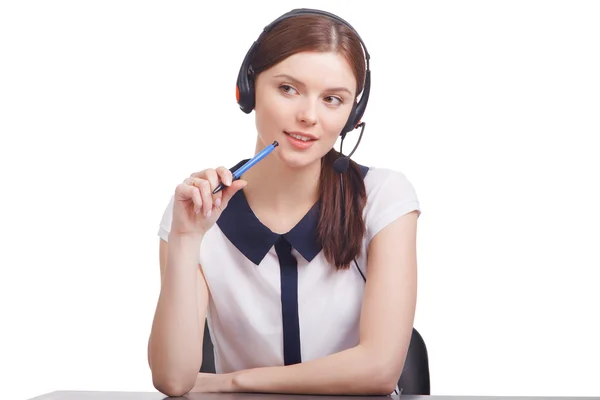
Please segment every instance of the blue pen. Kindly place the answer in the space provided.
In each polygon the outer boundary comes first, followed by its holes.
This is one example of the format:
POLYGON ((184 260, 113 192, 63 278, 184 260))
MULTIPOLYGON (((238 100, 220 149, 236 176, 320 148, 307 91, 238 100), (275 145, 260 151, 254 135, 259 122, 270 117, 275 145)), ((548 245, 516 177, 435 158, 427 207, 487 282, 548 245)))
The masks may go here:
MULTIPOLYGON (((238 180, 242 175, 245 172, 269 154, 278 146, 278 142, 274 141, 273 143, 265 148, 257 154, 251 159, 233 173, 233 181, 238 180)), ((225 184, 221 183, 214 189, 213 194, 215 194, 225 188, 225 184)))

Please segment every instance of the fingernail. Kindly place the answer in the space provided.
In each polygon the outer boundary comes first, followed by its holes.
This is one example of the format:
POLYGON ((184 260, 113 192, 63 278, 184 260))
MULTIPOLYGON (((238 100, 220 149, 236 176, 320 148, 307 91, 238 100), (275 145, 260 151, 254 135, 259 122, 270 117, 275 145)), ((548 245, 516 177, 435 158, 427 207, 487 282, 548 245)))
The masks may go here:
POLYGON ((201 209, 196 209, 195 212, 196 214, 200 213, 201 209))
POLYGON ((221 200, 219 197, 217 200, 216 198, 215 205, 217 207, 219 207, 221 204, 221 200))
POLYGON ((208 210, 205 215, 206 217, 210 217, 212 211, 210 210, 208 210))

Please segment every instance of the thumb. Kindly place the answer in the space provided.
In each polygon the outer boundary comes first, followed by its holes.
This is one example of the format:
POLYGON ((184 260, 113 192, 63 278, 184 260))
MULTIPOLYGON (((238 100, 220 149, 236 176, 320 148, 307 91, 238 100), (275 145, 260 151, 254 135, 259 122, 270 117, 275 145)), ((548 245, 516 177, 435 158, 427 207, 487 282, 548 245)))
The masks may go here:
POLYGON ((223 190, 222 199, 222 206, 223 208, 227 207, 228 204, 230 199, 240 190, 247 185, 247 181, 243 180, 236 180, 228 187, 227 187, 223 190))

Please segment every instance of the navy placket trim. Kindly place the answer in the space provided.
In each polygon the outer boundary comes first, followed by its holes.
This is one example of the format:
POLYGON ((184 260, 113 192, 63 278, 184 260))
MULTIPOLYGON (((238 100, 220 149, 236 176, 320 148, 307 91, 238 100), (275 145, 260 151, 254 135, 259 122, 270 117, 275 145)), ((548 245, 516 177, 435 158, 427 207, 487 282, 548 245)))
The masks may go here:
POLYGON ((280 265, 281 287, 281 296, 283 331, 283 341, 284 363, 286 365, 296 364, 301 362, 301 351, 298 306, 298 276, 297 261, 291 253, 292 246, 282 235, 275 244, 275 249, 278 256, 280 265))

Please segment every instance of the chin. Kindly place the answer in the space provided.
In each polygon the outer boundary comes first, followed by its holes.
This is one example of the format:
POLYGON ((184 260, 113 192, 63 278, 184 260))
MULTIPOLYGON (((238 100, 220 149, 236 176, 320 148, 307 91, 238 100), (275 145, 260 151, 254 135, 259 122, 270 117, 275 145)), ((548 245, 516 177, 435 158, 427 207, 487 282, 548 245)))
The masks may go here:
POLYGON ((317 162, 321 162, 321 156, 314 152, 309 152, 299 153, 289 149, 281 149, 285 151, 280 152, 279 156, 282 163, 288 167, 296 169, 304 168, 312 165, 317 162))

